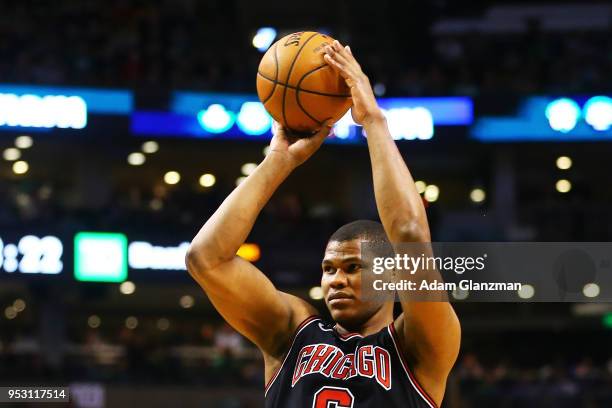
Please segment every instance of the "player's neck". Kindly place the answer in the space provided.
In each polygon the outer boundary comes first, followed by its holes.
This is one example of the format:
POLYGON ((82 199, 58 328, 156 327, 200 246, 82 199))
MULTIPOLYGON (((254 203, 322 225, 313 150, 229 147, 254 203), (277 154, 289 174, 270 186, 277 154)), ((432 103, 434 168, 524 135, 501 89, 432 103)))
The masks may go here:
POLYGON ((356 327, 344 326, 340 323, 337 322, 335 327, 337 332, 342 335, 346 335, 352 333, 357 333, 364 337, 378 332, 393 322, 393 318, 392 313, 389 313, 385 308, 381 308, 365 322, 360 326, 356 327))

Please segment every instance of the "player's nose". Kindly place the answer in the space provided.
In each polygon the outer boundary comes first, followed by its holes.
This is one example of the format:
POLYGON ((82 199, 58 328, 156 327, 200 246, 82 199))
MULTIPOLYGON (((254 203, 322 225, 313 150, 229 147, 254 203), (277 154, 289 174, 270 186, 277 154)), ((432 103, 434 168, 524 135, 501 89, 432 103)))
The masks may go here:
POLYGON ((331 281, 330 284, 331 287, 336 288, 346 287, 348 284, 348 279, 346 273, 340 268, 338 268, 333 276, 331 281))

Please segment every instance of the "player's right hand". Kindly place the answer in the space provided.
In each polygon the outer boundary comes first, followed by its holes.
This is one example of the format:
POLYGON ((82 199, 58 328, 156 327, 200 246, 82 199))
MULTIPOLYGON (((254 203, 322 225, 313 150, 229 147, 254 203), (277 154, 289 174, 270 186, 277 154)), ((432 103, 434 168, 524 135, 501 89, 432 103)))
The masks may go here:
POLYGON ((276 122, 273 123, 273 137, 271 141, 269 153, 279 155, 292 167, 296 167, 300 165, 316 152, 330 133, 333 122, 328 119, 323 125, 319 131, 312 136, 308 137, 299 137, 288 134, 283 127, 283 126, 276 122))
POLYGON ((365 126, 375 120, 385 118, 376 101, 369 79, 362 70, 348 46, 343 47, 336 39, 332 44, 325 47, 325 51, 324 60, 337 72, 344 78, 347 84, 350 89, 353 102, 352 113, 353 120, 360 125, 365 126))

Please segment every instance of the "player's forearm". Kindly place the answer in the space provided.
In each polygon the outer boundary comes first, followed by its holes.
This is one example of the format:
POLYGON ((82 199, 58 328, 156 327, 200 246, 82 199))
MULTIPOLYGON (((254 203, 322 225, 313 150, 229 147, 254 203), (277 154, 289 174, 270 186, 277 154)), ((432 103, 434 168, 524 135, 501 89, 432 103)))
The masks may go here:
POLYGON ((188 264, 200 270, 211 269, 220 264, 233 258, 239 248, 245 241, 262 209, 279 186, 293 170, 293 166, 281 155, 271 152, 250 176, 243 182, 228 196, 217 210, 206 222, 192 241, 188 255, 188 264))
POLYGON ((389 132, 385 118, 380 117, 371 121, 364 123, 372 168, 374 189, 378 212, 384 227, 391 241, 399 242, 406 241, 415 241, 426 242, 430 240, 430 235, 425 210, 420 196, 416 189, 413 179, 396 145, 389 132))

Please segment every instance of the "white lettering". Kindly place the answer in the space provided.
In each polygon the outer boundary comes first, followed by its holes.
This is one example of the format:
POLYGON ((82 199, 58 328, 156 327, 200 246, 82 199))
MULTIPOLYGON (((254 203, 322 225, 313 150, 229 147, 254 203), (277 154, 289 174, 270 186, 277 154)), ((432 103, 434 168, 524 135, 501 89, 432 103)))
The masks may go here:
POLYGON ((82 129, 86 127, 87 123, 87 106, 85 101, 80 97, 76 96, 48 95, 43 97, 36 95, 30 95, 0 94, 0 126, 46 128, 63 128, 82 129))
POLYGON ((184 242, 175 247, 171 247, 155 246, 147 242, 141 241, 131 242, 128 248, 128 258, 129 266, 133 269, 173 270, 186 270, 185 257, 189 246, 189 242, 184 242))

